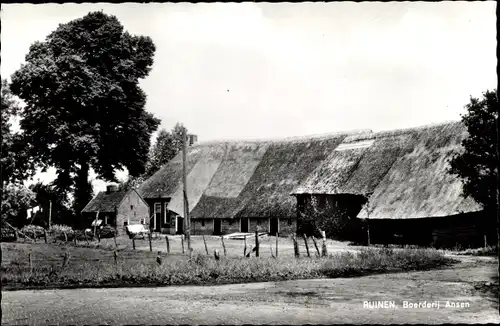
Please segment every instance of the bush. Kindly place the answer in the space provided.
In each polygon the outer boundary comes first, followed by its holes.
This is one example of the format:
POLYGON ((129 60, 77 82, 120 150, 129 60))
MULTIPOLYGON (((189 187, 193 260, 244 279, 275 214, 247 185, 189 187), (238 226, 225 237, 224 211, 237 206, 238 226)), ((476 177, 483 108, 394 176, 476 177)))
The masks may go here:
POLYGON ((113 227, 109 226, 104 226, 103 228, 99 230, 99 234, 100 238, 113 238, 115 235, 116 231, 113 227))
POLYGON ((16 236, 15 232, 12 228, 6 227, 2 227, 0 233, 1 231, 1 241, 4 242, 11 242, 16 241, 16 236))
POLYGON ((27 225, 22 228, 21 231, 23 233, 27 236, 31 238, 37 239, 38 238, 43 238, 44 236, 45 229, 43 227, 34 225, 27 225))

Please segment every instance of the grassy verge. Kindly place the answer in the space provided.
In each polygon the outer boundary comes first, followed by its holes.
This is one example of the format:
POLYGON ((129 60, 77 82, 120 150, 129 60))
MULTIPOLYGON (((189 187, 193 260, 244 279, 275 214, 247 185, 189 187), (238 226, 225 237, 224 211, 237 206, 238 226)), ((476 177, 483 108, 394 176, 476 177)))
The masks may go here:
POLYGON ((335 253, 327 257, 299 258, 281 257, 277 259, 269 258, 223 258, 216 260, 212 257, 195 253, 191 259, 181 255, 162 256, 162 265, 156 263, 157 254, 144 251, 124 251, 118 252, 116 264, 112 251, 84 248, 72 248, 69 260, 63 268, 65 248, 43 245, 35 250, 31 247, 29 252, 2 245, 2 250, 7 256, 2 259, 1 276, 3 290, 38 288, 85 287, 142 286, 155 285, 205 285, 318 278, 347 277, 378 273, 429 269, 450 264, 454 261, 444 256, 440 251, 429 249, 404 249, 400 250, 367 248, 356 253, 348 252, 335 253), (27 257, 32 257, 31 266, 27 257))
POLYGON ((463 251, 459 251, 455 254, 459 255, 480 256, 495 256, 495 258, 498 254, 498 247, 494 246, 490 246, 486 247, 473 249, 468 249, 463 251))

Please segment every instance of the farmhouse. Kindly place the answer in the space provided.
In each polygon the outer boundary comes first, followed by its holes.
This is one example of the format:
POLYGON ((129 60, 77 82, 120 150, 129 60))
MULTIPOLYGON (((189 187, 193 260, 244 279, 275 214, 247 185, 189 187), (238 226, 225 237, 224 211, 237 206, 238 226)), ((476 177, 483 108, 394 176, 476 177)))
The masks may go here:
POLYGON ((117 231, 124 231, 127 224, 136 224, 141 223, 146 224, 149 214, 149 208, 147 204, 141 197, 136 190, 122 191, 118 190, 117 186, 112 185, 108 185, 106 191, 100 192, 88 203, 82 211, 82 214, 87 222, 87 228, 97 218, 103 221, 103 225, 109 225, 115 227, 117 231))
MULTIPOLYGON (((465 232, 467 241, 476 242, 483 238, 485 227, 481 225, 482 208, 471 199, 461 198, 461 180, 447 173, 448 161, 454 151, 459 150, 461 140, 467 135, 464 126, 456 122, 423 127, 385 132, 357 131, 317 136, 273 140, 200 142, 188 147, 187 160, 187 188, 192 234, 222 234, 234 232, 252 232, 257 230, 284 235, 296 232, 310 232, 319 224, 329 237, 365 238, 369 227, 372 242, 393 242, 399 240, 408 243, 422 242, 426 244, 455 241, 465 232), (323 217, 313 215, 312 206, 323 208, 323 217)), ((168 233, 182 233, 183 217, 182 155, 179 154, 138 188, 139 194, 145 199, 154 215, 151 224, 152 229, 168 233)))
MULTIPOLYGON (((266 231, 272 234, 278 233, 283 235, 295 232, 297 217, 295 198, 289 193, 302 182, 342 141, 348 134, 341 133, 323 136, 274 140, 201 142, 188 147, 187 160, 187 194, 191 219, 191 234, 223 234, 233 232, 252 232, 256 230, 266 231)), ((151 227, 158 231, 172 226, 172 216, 176 222, 175 227, 179 230, 183 221, 182 155, 179 154, 139 187, 138 191, 149 204, 155 215, 151 227)))

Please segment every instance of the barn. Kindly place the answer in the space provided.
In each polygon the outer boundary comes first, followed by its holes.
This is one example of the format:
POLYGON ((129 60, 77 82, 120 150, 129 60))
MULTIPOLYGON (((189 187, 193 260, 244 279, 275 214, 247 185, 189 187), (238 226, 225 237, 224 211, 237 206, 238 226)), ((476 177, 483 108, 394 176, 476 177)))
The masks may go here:
POLYGON ((86 222, 86 227, 90 227, 93 221, 97 219, 102 220, 103 225, 109 225, 115 228, 119 233, 125 231, 125 227, 130 224, 147 224, 149 215, 149 207, 136 190, 119 190, 117 186, 113 185, 108 185, 105 191, 99 192, 84 208, 81 213, 86 222))
POLYGON ((368 240, 368 231, 371 243, 394 243, 441 246, 477 246, 484 243, 484 236, 494 237, 488 233, 488 223, 481 206, 469 198, 463 198, 461 181, 456 177, 448 173, 449 161, 453 154, 460 150, 460 142, 468 135, 462 123, 454 122, 395 131, 354 135, 346 138, 331 154, 292 194, 297 197, 297 207, 299 218, 298 232, 310 233, 317 229, 325 229, 327 236, 359 241, 368 240))
MULTIPOLYGON (((459 121, 415 128, 378 132, 368 130, 275 140, 199 142, 187 148, 187 173, 188 197, 192 234, 225 234, 235 232, 265 231, 271 234, 312 233, 319 224, 329 237, 357 240, 366 239, 370 229, 371 242, 395 242, 450 245, 461 241, 464 245, 477 244, 484 236, 487 229, 482 208, 471 199, 461 197, 461 181, 447 172, 449 159, 454 152, 460 150, 460 142, 467 135, 465 127, 459 121), (315 214, 319 206, 322 214, 315 214)), ((138 192, 146 201, 154 214, 152 228, 163 233, 181 233, 183 224, 182 154, 179 154, 139 187, 138 192)))

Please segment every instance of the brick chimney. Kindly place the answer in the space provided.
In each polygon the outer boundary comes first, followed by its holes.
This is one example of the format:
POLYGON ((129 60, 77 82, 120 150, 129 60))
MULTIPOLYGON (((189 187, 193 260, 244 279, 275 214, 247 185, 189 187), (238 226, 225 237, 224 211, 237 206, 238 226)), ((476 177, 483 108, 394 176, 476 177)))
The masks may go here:
POLYGON ((106 193, 109 193, 107 194, 114 192, 116 192, 118 190, 118 186, 114 185, 110 185, 112 184, 108 185, 107 185, 106 189, 106 193))
POLYGON ((193 134, 188 134, 188 145, 191 146, 198 141, 198 136, 193 134))

